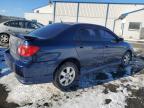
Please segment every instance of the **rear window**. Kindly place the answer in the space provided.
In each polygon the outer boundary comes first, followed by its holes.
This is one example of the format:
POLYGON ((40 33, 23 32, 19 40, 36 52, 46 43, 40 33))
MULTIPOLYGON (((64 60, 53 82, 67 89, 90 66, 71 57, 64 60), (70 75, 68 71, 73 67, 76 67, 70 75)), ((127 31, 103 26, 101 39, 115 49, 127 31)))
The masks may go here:
POLYGON ((57 35, 70 27, 70 25, 69 24, 65 24, 55 23, 57 24, 52 24, 41 28, 34 31, 29 34, 30 36, 35 37, 36 37, 44 39, 52 38, 56 36, 57 35))

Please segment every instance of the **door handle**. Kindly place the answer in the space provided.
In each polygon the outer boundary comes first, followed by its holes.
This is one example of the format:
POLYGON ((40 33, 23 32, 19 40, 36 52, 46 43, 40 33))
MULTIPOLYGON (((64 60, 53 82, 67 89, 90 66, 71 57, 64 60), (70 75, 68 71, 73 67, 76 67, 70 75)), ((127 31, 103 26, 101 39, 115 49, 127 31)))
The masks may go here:
POLYGON ((109 45, 105 45, 106 48, 111 47, 109 45))
POLYGON ((80 48, 85 48, 82 46, 80 46, 80 48))

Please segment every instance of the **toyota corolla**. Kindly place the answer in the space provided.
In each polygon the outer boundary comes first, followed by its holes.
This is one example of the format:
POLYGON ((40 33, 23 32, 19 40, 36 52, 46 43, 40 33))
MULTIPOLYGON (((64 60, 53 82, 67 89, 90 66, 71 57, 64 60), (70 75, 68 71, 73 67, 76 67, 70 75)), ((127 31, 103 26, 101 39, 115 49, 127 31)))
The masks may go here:
POLYGON ((76 24, 68 23, 54 23, 56 24, 49 25, 45 27, 38 29, 26 35, 11 36, 10 41, 10 48, 5 52, 5 56, 6 62, 11 69, 15 72, 17 79, 21 82, 25 84, 29 84, 44 83, 51 81, 55 84, 54 85, 62 90, 66 90, 75 85, 78 80, 80 75, 96 70, 99 67, 105 66, 111 63, 119 64, 123 66, 127 66, 132 59, 133 55, 133 50, 131 46, 121 38, 114 33, 108 29, 102 26, 90 24, 86 24, 80 23, 76 24))

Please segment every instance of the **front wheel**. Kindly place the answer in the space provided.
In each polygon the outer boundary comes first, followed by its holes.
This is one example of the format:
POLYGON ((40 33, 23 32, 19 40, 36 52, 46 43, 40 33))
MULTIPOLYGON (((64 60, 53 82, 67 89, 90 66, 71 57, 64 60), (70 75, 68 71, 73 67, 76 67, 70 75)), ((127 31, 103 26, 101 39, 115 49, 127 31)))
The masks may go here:
POLYGON ((129 65, 131 60, 132 60, 132 55, 129 51, 127 52, 126 52, 122 58, 122 66, 126 66, 129 65))
POLYGON ((64 91, 70 90, 74 85, 75 87, 76 82, 77 84, 79 70, 77 65, 71 62, 67 62, 63 64, 56 70, 56 72, 54 76, 54 82, 53 82, 55 86, 64 91))

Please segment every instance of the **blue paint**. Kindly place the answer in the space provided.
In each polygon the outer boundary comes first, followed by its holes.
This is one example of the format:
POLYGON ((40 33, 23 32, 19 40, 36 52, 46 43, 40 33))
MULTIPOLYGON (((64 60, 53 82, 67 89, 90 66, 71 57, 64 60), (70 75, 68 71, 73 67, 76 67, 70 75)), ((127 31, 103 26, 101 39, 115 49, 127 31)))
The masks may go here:
MULTIPOLYGON (((78 61, 80 64, 80 71, 81 69, 80 75, 88 73, 92 70, 94 70, 100 67, 101 66, 111 63, 121 63, 121 60, 124 54, 129 50, 133 53, 133 50, 131 46, 127 43, 122 40, 111 31, 105 27, 91 24, 84 24, 80 23, 76 24, 68 23, 56 23, 51 26, 47 26, 44 28, 35 31, 28 36, 26 40, 24 38, 20 37, 15 38, 16 40, 18 39, 21 41, 20 39, 24 40, 27 41, 28 45, 40 46, 40 50, 34 55, 30 57, 22 57, 16 54, 17 53, 13 54, 8 49, 5 53, 5 57, 7 65, 16 73, 16 76, 19 81, 25 84, 29 84, 42 83, 54 81, 55 71, 64 61, 71 59, 78 61), (50 27, 54 28, 53 29, 53 35, 49 37, 45 35, 45 37, 43 37, 43 32, 39 32, 41 31, 45 31, 50 27), (35 40, 30 38, 28 41, 28 38, 32 36, 30 35, 33 34, 37 35, 36 39, 35 40), (58 30, 53 27, 57 26, 62 27, 61 31, 56 31, 58 30), (112 35, 113 39, 104 38, 105 36, 109 36, 112 35), (88 29, 92 31, 90 33, 86 30, 88 29), (25 62, 24 63, 25 59, 30 61, 29 62, 25 62), (13 56, 18 56, 18 58, 17 59, 13 56), (97 33, 94 36, 93 33, 97 33), (97 30, 99 31, 94 31, 97 30), (39 35, 36 34, 38 33, 39 35), (91 37, 90 39, 88 38, 91 37)), ((17 47, 17 43, 13 43, 11 42, 10 50, 13 46, 17 47)))

